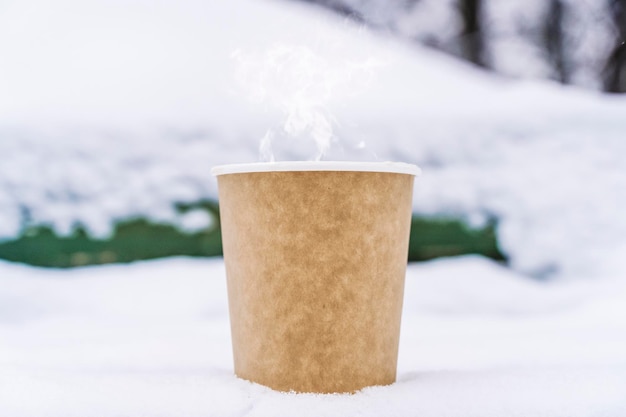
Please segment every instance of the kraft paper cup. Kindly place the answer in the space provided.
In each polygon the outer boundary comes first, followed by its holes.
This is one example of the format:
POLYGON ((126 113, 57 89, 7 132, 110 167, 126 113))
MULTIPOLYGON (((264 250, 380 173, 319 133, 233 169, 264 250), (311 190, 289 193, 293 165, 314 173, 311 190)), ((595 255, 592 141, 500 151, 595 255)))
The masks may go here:
POLYGON ((412 207, 413 180, 419 172, 417 166, 395 163, 313 162, 284 162, 216 166, 212 173, 218 177, 220 214, 227 279, 235 374, 239 377, 282 391, 328 393, 353 392, 367 386, 392 384, 396 377, 399 335, 412 207))

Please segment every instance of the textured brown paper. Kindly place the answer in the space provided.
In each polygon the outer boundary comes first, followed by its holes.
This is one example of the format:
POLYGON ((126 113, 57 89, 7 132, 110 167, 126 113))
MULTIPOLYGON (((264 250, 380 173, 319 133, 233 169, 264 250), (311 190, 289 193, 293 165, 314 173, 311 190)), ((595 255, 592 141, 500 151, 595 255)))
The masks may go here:
POLYGON ((335 392, 353 392, 370 385, 385 385, 395 383, 400 323, 410 227, 413 175, 378 172, 322 171, 293 171, 289 172, 261 172, 226 174, 218 177, 221 222, 227 278, 235 370, 236 376, 283 391, 330 393, 335 392))

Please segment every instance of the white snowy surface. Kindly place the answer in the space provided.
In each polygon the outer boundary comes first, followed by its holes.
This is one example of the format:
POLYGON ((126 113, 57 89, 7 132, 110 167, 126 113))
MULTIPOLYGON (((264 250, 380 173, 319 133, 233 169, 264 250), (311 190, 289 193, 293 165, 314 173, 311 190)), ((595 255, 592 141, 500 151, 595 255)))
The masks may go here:
MULTIPOLYGON (((259 144, 268 130, 281 127, 281 113, 252 105, 235 81, 234 51, 258 55, 280 44, 302 51, 327 68, 366 61, 380 63, 363 89, 330 97, 320 113, 334 120, 334 137, 325 160, 388 160, 420 164, 424 173, 415 186, 415 211, 424 214, 461 216, 478 225, 490 218, 498 218, 497 238, 515 270, 541 277, 601 276, 606 265, 624 261, 626 246, 626 98, 579 91, 546 83, 505 81, 438 54, 372 34, 319 9, 295 2, 260 0, 149 2, 145 1, 61 0, 56 2, 11 0, 0 4, 0 240, 15 239, 30 225, 49 225, 62 235, 82 224, 92 236, 103 238, 111 235, 116 220, 139 216, 193 230, 212 221, 198 217, 181 219, 172 203, 217 198, 217 186, 209 171, 214 164, 258 162, 259 144)), ((315 158, 314 146, 288 146, 282 159, 305 160, 315 158)), ((326 91, 323 74, 314 71, 309 91, 326 91)))
POLYGON ((549 284, 530 281, 481 257, 468 257, 408 266, 397 383, 390 386, 368 388, 354 395, 301 395, 280 393, 233 377, 224 266, 222 261, 180 258, 123 265, 61 270, 46 270, 0 262, 0 415, 13 417, 206 416, 478 416, 482 417, 533 416, 622 416, 626 414, 626 283, 623 279, 583 280, 549 284))

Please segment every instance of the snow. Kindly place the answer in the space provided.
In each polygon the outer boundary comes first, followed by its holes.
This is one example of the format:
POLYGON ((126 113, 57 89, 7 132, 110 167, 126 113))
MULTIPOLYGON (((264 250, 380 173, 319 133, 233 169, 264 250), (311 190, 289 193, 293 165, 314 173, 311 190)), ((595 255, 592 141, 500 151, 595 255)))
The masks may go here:
POLYGON ((478 256, 408 266, 397 383, 390 386, 368 388, 354 395, 283 394, 236 378, 233 373, 223 261, 180 258, 121 265, 53 271, 0 262, 0 415, 16 417, 31 416, 189 416, 204 415, 235 416, 342 415, 499 416, 621 416, 626 412, 626 285, 623 279, 583 280, 550 284, 534 282, 478 256))
MULTIPOLYGON (((569 84, 597 90, 604 90, 606 66, 612 51, 621 40, 611 8, 611 2, 588 0, 559 0, 559 5, 554 1, 528 0, 483 0, 476 5, 477 10, 480 41, 482 45, 480 56, 481 64, 503 75, 524 78, 550 78, 569 84)), ((314 3, 354 16, 381 31, 390 32, 409 41, 426 45, 462 58, 467 58, 468 52, 466 43, 477 35, 464 33, 463 8, 465 4, 454 0, 421 0, 417 1, 395 0, 313 0, 314 3)))
POLYGON ((603 89, 607 64, 619 38, 619 29, 613 20, 610 5, 587 0, 567 0, 568 10, 564 17, 565 46, 569 56, 567 62, 570 81, 573 84, 590 88, 603 89))
POLYGON ((216 220, 211 213, 201 209, 194 209, 186 212, 180 216, 180 220, 179 228, 188 233, 195 233, 214 229, 217 225, 216 220))
MULTIPOLYGON (((234 51, 262 54, 277 46, 318 53, 325 64, 374 61, 380 64, 363 90, 330 95, 326 103, 315 102, 332 121, 333 135, 325 160, 388 160, 420 164, 425 174, 416 183, 414 211, 422 215, 463 217, 476 226, 495 217, 498 239, 514 270, 541 278, 599 277, 614 266, 624 271, 626 187, 626 98, 590 93, 547 83, 501 79, 434 52, 392 40, 304 4, 268 0, 256 1, 204 2, 189 0, 173 3, 63 0, 54 4, 36 0, 29 2, 3 2, 0 18, 0 210, 0 239, 14 239, 31 225, 49 225, 62 236, 81 226, 97 239, 111 236, 116 221, 139 216, 181 227, 210 225, 209 219, 181 218, 173 203, 217 198, 217 186, 209 171, 213 165, 258 161, 260 141, 270 129, 280 128, 281 114, 252 105, 236 81, 234 51)), ((316 158, 317 150, 313 143, 288 145, 281 159, 306 160, 316 158)))
POLYGON ((550 2, 538 0, 532 0, 521 3, 510 1, 487 1, 483 13, 488 24, 486 28, 486 35, 488 46, 489 64, 497 71, 510 76, 521 77, 548 78, 553 75, 554 68, 547 55, 545 44, 543 27, 546 23, 546 17, 550 2))
POLYGON ((566 0, 562 2, 563 14, 559 29, 555 28, 556 23, 549 21, 550 2, 533 0, 529 1, 509 1, 487 0, 485 4, 484 17, 486 23, 486 46, 489 66, 502 74, 518 77, 548 78, 559 79, 555 57, 549 56, 545 38, 547 29, 560 30, 563 44, 559 52, 563 59, 565 82, 579 86, 599 90, 603 89, 603 81, 606 64, 617 38, 608 3, 586 0, 566 0))

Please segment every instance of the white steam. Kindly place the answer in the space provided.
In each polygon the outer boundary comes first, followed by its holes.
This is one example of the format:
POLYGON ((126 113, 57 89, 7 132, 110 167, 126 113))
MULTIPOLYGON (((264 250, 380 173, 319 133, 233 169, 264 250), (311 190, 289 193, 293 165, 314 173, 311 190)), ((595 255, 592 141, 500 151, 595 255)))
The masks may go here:
POLYGON ((300 45, 276 45, 270 48, 264 53, 249 53, 239 50, 233 52, 232 57, 237 63, 235 75, 238 82, 252 101, 263 106, 266 111, 278 112, 276 125, 270 128, 260 141, 260 160, 273 162, 279 156, 292 157, 298 153, 294 149, 306 149, 306 153, 315 153, 312 159, 320 160, 337 139, 333 130, 337 123, 333 116, 332 106, 346 97, 353 96, 365 90, 374 78, 374 71, 381 63, 371 58, 357 59, 350 57, 350 52, 331 44, 325 44, 316 48, 300 45))

